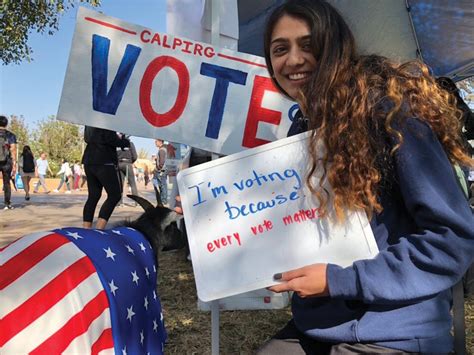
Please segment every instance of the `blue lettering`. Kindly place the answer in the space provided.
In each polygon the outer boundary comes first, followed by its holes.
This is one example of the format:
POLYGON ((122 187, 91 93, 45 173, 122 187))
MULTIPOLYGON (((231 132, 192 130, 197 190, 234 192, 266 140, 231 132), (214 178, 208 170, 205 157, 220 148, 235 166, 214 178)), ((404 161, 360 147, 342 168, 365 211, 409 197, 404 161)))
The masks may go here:
POLYGON ((281 180, 279 181, 284 181, 285 179, 277 172, 272 172, 274 173, 270 173, 269 176, 269 177, 271 181, 275 181, 274 175, 275 176, 276 176, 281 180))
POLYGON ((243 191, 244 187, 244 181, 242 180, 241 179, 240 184, 236 182, 233 183, 234 186, 240 190, 238 191, 243 191))
POLYGON ((211 189, 212 193, 214 198, 217 198, 221 193, 228 194, 227 190, 226 190, 225 186, 219 186, 211 189))
POLYGON ((93 110, 114 115, 116 112, 121 101, 125 90, 141 50, 139 47, 132 45, 127 45, 125 52, 115 77, 108 93, 107 94, 108 53, 109 55, 110 39, 97 35, 93 35, 92 46, 92 84, 93 110))
POLYGON ((297 192, 296 191, 292 191, 294 192, 291 192, 289 197, 291 201, 299 199, 299 196, 297 192))
POLYGON ((202 182, 197 185, 190 186, 188 189, 196 188, 198 202, 192 205, 195 206, 196 206, 200 204, 205 202, 207 200, 203 200, 202 198, 200 189, 198 185, 202 184, 204 182, 202 182))
POLYGON ((293 104, 295 105, 291 106, 288 112, 288 117, 292 123, 294 121, 296 114, 299 109, 299 105, 297 104, 293 104))
POLYGON ((293 189, 297 190, 301 188, 302 186, 301 180, 297 172, 293 169, 288 169, 284 171, 285 178, 296 177, 297 181, 298 181, 298 185, 293 187, 295 188, 293 189))
POLYGON ((205 136, 207 137, 217 139, 220 131, 229 84, 231 82, 241 85, 245 85, 247 76, 245 72, 232 69, 207 63, 202 63, 201 66, 200 74, 206 76, 216 78, 216 83, 209 113, 209 118, 205 136))
POLYGON ((286 203, 288 199, 284 196, 280 194, 278 196, 277 194, 275 198, 278 200, 278 204, 280 205, 285 203, 285 201, 286 203))
POLYGON ((225 212, 229 214, 228 215, 229 219, 236 219, 240 214, 240 210, 239 208, 234 206, 230 206, 228 202, 226 200, 225 202, 226 207, 225 212), (233 211, 234 211, 236 210, 235 214, 235 216, 233 211))

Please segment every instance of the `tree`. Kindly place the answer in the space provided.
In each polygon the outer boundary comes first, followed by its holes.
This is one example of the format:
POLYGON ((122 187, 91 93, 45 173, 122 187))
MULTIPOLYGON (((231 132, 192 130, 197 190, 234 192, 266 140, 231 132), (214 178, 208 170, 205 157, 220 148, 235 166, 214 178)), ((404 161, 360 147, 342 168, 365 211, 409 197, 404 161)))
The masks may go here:
POLYGON ((84 143, 83 136, 83 128, 77 125, 66 122, 56 120, 55 116, 51 115, 47 119, 40 122, 37 129, 33 133, 34 142, 32 147, 37 154, 44 151, 49 155, 49 161, 53 172, 57 172, 63 158, 67 159, 70 162, 79 161, 81 160, 84 143))
POLYGON ((8 129, 16 135, 17 139, 19 154, 23 146, 29 144, 29 136, 30 136, 28 128, 25 123, 25 120, 23 116, 10 115, 8 129))
MULTIPOLYGON (((46 32, 51 36, 59 27, 60 15, 72 7, 78 1, 70 0, 38 0, 34 1, 24 0, 0 0, 0 34, 0 58, 4 65, 12 63, 19 64, 23 60, 31 61, 32 48, 28 44, 28 36, 33 29, 42 34, 46 32)), ((100 6, 100 0, 79 0, 94 6, 100 6)))

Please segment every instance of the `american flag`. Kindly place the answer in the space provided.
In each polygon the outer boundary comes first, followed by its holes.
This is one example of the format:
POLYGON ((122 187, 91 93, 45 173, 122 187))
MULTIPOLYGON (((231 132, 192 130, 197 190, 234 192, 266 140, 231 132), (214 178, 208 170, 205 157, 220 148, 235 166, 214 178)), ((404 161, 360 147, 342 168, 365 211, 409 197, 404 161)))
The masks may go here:
POLYGON ((70 228, 31 234, 21 238, 0 251, 0 354, 55 354, 64 353, 87 354, 162 354, 167 335, 164 326, 161 305, 156 290, 157 271, 154 255, 149 242, 137 231, 126 226, 105 231, 70 228))

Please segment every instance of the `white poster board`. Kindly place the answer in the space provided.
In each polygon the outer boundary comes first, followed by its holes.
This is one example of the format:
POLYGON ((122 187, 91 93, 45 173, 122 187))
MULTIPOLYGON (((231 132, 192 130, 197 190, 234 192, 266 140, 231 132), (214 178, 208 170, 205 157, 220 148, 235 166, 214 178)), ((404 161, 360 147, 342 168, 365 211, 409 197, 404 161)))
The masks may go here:
POLYGON ((231 154, 285 137, 295 111, 295 104, 280 95, 270 80, 263 58, 213 46, 209 44, 169 34, 164 34, 83 8, 78 9, 75 31, 57 117, 60 120, 123 132, 135 136, 163 139, 222 154, 231 154))
POLYGON ((371 258, 377 254, 378 249, 365 213, 361 212, 349 213, 345 224, 335 224, 328 218, 320 219, 317 203, 305 186, 305 178, 309 160, 307 149, 309 133, 304 133, 183 170, 178 173, 178 184, 183 207, 198 295, 201 300, 208 301, 270 286, 276 283, 273 279, 273 274, 315 263, 334 263, 346 267, 356 260, 371 258))

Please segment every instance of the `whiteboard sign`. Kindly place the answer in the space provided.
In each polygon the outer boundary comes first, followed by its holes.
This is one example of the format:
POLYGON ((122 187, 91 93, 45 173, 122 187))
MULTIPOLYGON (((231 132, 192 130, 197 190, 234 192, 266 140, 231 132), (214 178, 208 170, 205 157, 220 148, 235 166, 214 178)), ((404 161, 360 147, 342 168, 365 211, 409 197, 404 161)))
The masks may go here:
POLYGON ((83 8, 78 9, 76 25, 57 117, 60 120, 123 132, 135 136, 163 139, 222 154, 231 154, 285 137, 297 104, 284 98, 272 84, 263 58, 226 49, 174 35, 161 33, 83 8))
POLYGON ((178 172, 178 182, 187 230, 198 295, 201 300, 208 301, 274 285, 273 274, 315 263, 333 263, 348 267, 355 260, 371 258, 377 254, 378 249, 365 213, 361 212, 347 212, 346 224, 336 224, 331 217, 320 219, 317 200, 310 194, 305 182, 309 159, 307 151, 309 133, 287 138, 178 172))

